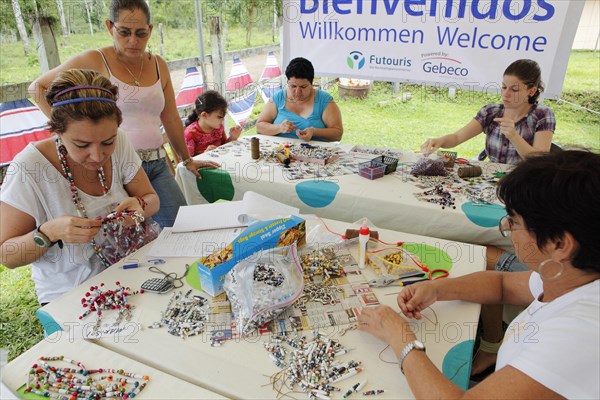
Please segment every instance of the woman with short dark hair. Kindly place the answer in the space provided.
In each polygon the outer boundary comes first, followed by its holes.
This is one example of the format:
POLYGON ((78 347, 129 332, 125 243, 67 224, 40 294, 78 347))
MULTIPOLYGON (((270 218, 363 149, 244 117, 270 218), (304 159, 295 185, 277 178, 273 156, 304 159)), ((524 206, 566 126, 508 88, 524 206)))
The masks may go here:
POLYGON ((266 105, 259 117, 257 123, 257 132, 266 135, 295 138, 299 138, 305 141, 315 140, 326 141, 337 141, 341 140, 343 133, 342 117, 339 108, 328 93, 322 90, 313 88, 314 70, 312 63, 307 59, 299 57, 291 60, 286 69, 285 74, 287 78, 287 88, 276 93, 266 105))
POLYGON ((600 155, 584 151, 564 151, 527 158, 500 182, 497 195, 506 205, 507 215, 500 220, 499 228, 502 235, 511 239, 519 259, 530 268, 528 272, 513 272, 485 271, 457 278, 429 281, 408 286, 398 295, 398 306, 405 317, 420 319, 425 309, 440 300, 461 300, 485 304, 512 304, 527 307, 509 326, 499 351, 495 372, 465 393, 434 367, 406 320, 389 307, 365 308, 359 318, 359 329, 369 332, 390 344, 399 359, 399 363, 416 398, 553 398, 600 399, 600 252, 600 230, 598 224, 600 217, 600 155))

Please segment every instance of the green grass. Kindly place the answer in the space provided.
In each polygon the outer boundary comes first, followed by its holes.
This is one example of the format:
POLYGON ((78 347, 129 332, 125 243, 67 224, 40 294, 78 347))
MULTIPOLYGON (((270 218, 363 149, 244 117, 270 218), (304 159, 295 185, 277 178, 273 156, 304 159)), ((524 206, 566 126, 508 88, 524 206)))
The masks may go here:
MULTIPOLYGON (((35 50, 25 57, 22 45, 18 43, 2 43, 0 50, 0 84, 18 83, 32 81, 40 75, 40 69, 35 50)), ((168 28, 163 30, 164 42, 164 58, 169 61, 184 58, 199 57, 197 30, 168 28)), ((67 40, 58 34, 57 41, 61 63, 74 56, 86 50, 110 46, 113 40, 105 29, 92 35, 86 34, 71 35, 67 40)), ((245 30, 241 27, 237 26, 229 28, 229 46, 223 37, 225 51, 241 49, 247 47, 245 41, 245 30)), ((252 35, 252 47, 264 46, 273 44, 271 30, 254 27, 252 35)), ((160 40, 157 26, 155 27, 148 46, 148 50, 160 55, 160 40)), ((205 24, 204 39, 205 54, 211 54, 210 37, 205 24)), ((280 38, 276 36, 277 43, 280 38)))
POLYGON ((31 267, 25 267, 12 270, 0 265, 0 348, 8 349, 8 359, 11 360, 43 339, 43 328, 34 313, 39 306, 31 277, 31 267))

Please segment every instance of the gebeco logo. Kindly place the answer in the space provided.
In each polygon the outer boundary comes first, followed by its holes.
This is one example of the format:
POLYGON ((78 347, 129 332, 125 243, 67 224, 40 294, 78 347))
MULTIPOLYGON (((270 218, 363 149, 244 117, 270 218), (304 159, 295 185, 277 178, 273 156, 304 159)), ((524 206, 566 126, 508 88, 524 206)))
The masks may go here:
POLYGON ((351 52, 350 52, 347 58, 347 65, 348 65, 350 69, 355 69, 359 70, 363 68, 365 64, 365 58, 362 52, 358 51, 353 51, 351 52))
POLYGON ((423 59, 423 71, 427 73, 432 73, 437 75, 454 76, 466 77, 469 73, 469 70, 465 67, 463 67, 461 62, 457 60, 446 57, 432 57, 423 59))

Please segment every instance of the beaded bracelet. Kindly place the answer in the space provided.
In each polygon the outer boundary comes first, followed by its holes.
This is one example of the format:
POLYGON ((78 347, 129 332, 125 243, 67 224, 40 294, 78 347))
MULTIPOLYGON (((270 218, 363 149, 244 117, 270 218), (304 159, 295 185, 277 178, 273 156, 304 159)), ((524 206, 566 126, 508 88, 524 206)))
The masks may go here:
POLYGON ((139 203, 143 211, 144 210, 145 210, 147 206, 147 202, 145 201, 143 197, 137 196, 135 196, 135 197, 139 203))

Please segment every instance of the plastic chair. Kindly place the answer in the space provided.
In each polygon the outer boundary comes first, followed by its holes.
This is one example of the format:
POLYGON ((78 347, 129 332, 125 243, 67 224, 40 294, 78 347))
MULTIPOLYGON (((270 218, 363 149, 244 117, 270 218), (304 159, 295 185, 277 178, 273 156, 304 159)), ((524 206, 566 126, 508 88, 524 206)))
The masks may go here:
POLYGON ((37 309, 35 313, 37 317, 42 325, 44 330, 44 336, 47 337, 54 333, 58 331, 63 331, 62 327, 45 311, 41 309, 37 309))
MULTIPOLYGON (((556 152, 564 150, 560 147, 560 146, 553 142, 552 141, 551 146, 549 151, 552 152, 556 152)), ((484 148, 479 154, 477 157, 477 160, 482 161, 486 159, 487 158, 487 154, 484 148)))

